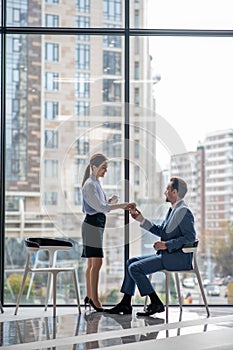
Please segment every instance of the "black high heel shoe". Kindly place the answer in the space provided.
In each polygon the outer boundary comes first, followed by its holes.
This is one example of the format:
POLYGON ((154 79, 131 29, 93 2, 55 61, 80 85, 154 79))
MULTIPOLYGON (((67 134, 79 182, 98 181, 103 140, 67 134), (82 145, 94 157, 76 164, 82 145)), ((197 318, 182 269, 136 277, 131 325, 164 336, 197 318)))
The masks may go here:
POLYGON ((99 312, 103 312, 105 310, 101 307, 97 307, 92 300, 93 299, 89 299, 90 306, 92 306, 93 307, 95 311, 99 312))
POLYGON ((86 310, 86 307, 89 307, 89 310, 91 308, 90 305, 90 300, 88 296, 86 296, 84 300, 84 306, 86 310))

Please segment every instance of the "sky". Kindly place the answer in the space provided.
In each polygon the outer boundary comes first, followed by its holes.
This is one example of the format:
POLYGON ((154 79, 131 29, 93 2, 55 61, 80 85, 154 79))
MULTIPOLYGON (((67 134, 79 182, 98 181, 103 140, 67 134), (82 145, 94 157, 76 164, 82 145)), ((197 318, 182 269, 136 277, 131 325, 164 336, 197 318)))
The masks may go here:
MULTIPOLYGON (((210 132, 233 128, 233 95, 232 91, 233 77, 233 38, 207 37, 203 38, 193 37, 164 37, 151 37, 149 45, 154 75, 158 75, 162 78, 154 87, 154 93, 156 101, 156 111, 177 133, 183 142, 187 151, 195 151, 199 141, 203 142, 206 135, 210 132)), ((187 29, 199 28, 210 29, 233 29, 233 1, 226 0, 222 1, 212 0, 195 0, 195 8, 194 1, 180 0, 153 0, 151 3, 152 15, 150 19, 150 27, 165 28, 165 23, 170 24, 170 28, 181 29, 182 25, 187 29), (208 10, 211 3, 211 16, 207 16, 208 10), (190 8, 186 7, 189 2, 190 8), (185 11, 181 11, 183 7, 185 11)), ((167 146, 159 142, 158 148, 167 146)))

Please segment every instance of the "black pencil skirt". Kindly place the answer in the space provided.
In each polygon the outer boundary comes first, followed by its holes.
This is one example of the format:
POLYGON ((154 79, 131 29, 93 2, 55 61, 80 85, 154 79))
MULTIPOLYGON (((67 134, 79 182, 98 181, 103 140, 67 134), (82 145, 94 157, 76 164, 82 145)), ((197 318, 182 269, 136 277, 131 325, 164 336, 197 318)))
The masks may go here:
POLYGON ((82 232, 83 246, 82 257, 88 258, 89 257, 102 257, 104 256, 103 251, 103 235, 106 221, 106 217, 104 213, 96 213, 98 214, 91 215, 87 214, 82 225, 82 232))

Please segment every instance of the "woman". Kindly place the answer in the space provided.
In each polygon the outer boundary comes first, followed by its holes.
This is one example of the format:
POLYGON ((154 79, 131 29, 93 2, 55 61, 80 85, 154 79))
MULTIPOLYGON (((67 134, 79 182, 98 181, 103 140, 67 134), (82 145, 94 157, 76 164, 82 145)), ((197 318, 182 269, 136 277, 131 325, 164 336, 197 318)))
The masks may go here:
POLYGON ((128 209, 128 203, 117 204, 117 196, 113 196, 107 200, 106 195, 103 190, 100 183, 99 178, 104 177, 105 173, 107 172, 108 162, 107 158, 102 154, 93 154, 90 160, 90 162, 86 169, 82 183, 83 205, 83 211, 86 215, 82 227, 83 248, 82 257, 87 258, 86 279, 86 289, 87 295, 84 300, 85 306, 90 305, 97 311, 102 312, 103 310, 101 303, 98 296, 98 292, 99 272, 102 265, 103 255, 103 235, 105 226, 106 218, 105 214, 112 210, 121 208, 124 209, 128 209))

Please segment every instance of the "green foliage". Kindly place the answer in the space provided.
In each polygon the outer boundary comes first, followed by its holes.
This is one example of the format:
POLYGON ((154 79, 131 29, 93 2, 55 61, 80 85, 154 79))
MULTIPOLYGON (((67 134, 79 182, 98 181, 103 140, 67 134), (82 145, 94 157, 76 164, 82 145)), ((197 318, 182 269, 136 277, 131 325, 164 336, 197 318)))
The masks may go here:
POLYGON ((107 302, 111 304, 112 303, 114 304, 118 302, 119 295, 119 291, 115 289, 114 289, 107 295, 106 299, 106 303, 107 302))
MULTIPOLYGON (((22 281, 23 276, 15 273, 13 274, 11 274, 8 278, 8 283, 10 286, 15 296, 17 296, 19 292, 19 291, 22 281)), ((28 294, 27 293, 30 281, 30 277, 28 276, 26 280, 24 289, 23 294, 24 295, 28 294)), ((32 287, 30 292, 30 296, 33 296, 34 294, 34 284, 33 282, 32 287)))

